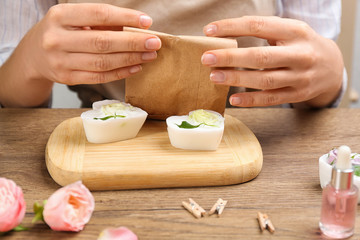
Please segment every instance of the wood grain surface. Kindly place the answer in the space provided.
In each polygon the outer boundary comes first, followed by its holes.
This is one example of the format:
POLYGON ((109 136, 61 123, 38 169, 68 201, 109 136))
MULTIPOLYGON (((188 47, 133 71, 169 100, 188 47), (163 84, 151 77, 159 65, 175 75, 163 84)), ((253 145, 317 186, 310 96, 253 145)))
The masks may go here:
MULTIPOLYGON (((47 171, 45 163, 45 147, 50 134, 59 123, 66 119, 79 116, 85 109, 0 109, 0 176, 12 179, 23 188, 27 205, 26 216, 22 224, 32 229, 24 232, 12 232, 1 239, 96 239, 101 230, 107 227, 126 226, 136 233, 140 239, 319 239, 323 239, 318 227, 321 203, 321 191, 318 174, 318 158, 332 148, 344 144, 349 145, 354 152, 360 152, 360 109, 328 109, 313 111, 312 110, 272 109, 235 109, 227 110, 227 114, 235 116, 253 131, 262 146, 264 159, 262 171, 254 180, 238 185, 211 187, 106 191, 93 191, 96 203, 92 218, 81 233, 54 232, 43 224, 30 224, 33 216, 32 206, 34 202, 46 199, 60 186, 53 181, 47 171), (186 201, 190 197, 208 211, 219 197, 229 202, 220 218, 213 216, 206 218, 196 219, 181 206, 181 201, 186 201), (268 214, 276 229, 274 234, 260 231, 256 218, 258 210, 268 214)), ((355 235, 351 239, 360 239, 360 207, 358 207, 355 235)))
POLYGON ((83 124, 80 117, 67 119, 58 125, 50 136, 46 148, 45 158, 47 167, 52 178, 59 184, 64 186, 74 182, 80 180, 91 190, 110 190, 179 187, 210 186, 227 185, 242 183, 251 180, 257 176, 261 170, 263 159, 261 147, 254 134, 239 120, 229 115, 225 115, 225 128, 222 140, 216 151, 198 151, 178 149, 173 147, 170 142, 165 121, 147 120, 136 137, 131 139, 116 142, 100 144, 89 143, 86 139, 83 124))

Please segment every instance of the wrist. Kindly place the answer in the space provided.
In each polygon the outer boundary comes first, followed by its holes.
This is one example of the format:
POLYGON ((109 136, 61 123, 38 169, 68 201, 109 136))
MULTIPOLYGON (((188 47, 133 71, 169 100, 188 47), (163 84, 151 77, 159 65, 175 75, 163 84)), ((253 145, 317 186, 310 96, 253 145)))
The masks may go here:
POLYGON ((340 81, 338 85, 323 93, 314 98, 304 102, 304 103, 310 107, 316 108, 320 108, 329 107, 333 106, 335 102, 338 102, 339 98, 342 97, 343 94, 342 94, 345 90, 343 84, 344 86, 343 81, 340 81))
POLYGON ((6 62, 0 67, 0 78, 2 79, 0 85, 0 103, 5 107, 35 107, 42 106, 50 99, 53 83, 54 82, 41 78, 32 68, 29 59, 23 56, 27 56, 21 50, 21 48, 17 48, 6 62))

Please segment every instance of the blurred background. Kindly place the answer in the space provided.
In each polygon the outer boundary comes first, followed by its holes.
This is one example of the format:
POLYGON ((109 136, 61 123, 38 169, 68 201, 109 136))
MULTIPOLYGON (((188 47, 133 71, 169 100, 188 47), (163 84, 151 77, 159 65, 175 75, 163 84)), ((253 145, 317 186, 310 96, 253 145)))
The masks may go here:
MULTIPOLYGON (((348 75, 349 83, 346 95, 341 104, 340 107, 345 107, 360 108, 359 94, 360 90, 360 44, 354 44, 356 43, 360 43, 360 0, 342 0, 342 20, 341 33, 338 40, 338 44, 344 56, 344 60, 348 75)), ((55 84, 53 95, 53 108, 79 108, 81 104, 75 93, 70 91, 65 85, 55 84)))

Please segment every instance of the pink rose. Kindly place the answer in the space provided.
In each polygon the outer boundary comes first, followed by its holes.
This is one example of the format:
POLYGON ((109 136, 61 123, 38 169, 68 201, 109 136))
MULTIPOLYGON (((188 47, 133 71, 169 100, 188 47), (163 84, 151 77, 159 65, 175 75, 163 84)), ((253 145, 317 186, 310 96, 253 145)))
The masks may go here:
POLYGON ((16 185, 14 181, 4 178, 0 178, 0 232, 6 232, 11 230, 20 224, 23 219, 25 214, 26 206, 24 199, 23 193, 20 187, 16 185))
POLYGON ((77 232, 83 229, 85 224, 89 221, 91 216, 94 209, 94 199, 92 195, 88 189, 79 181, 72 184, 66 186, 60 189, 53 193, 47 201, 45 205, 43 213, 44 221, 49 225, 52 230, 59 231, 73 231, 77 232))
POLYGON ((130 230, 128 228, 124 227, 120 227, 118 228, 110 228, 103 230, 100 234, 98 238, 98 240, 138 240, 137 236, 130 230))

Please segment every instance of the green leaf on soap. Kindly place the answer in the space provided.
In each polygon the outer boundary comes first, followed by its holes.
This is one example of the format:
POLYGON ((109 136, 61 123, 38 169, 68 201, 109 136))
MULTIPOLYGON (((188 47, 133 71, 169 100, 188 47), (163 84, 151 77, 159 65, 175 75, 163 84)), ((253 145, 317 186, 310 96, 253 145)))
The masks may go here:
POLYGON ((114 119, 118 117, 123 118, 125 118, 125 116, 121 115, 115 115, 117 114, 114 115, 106 116, 102 118, 96 118, 95 116, 94 120, 104 120, 102 121, 107 120, 111 118, 115 118, 114 119))
POLYGON ((203 124, 204 123, 202 123, 198 125, 193 125, 189 123, 186 121, 182 121, 182 123, 180 125, 176 124, 179 128, 190 129, 192 129, 197 128, 203 124))

